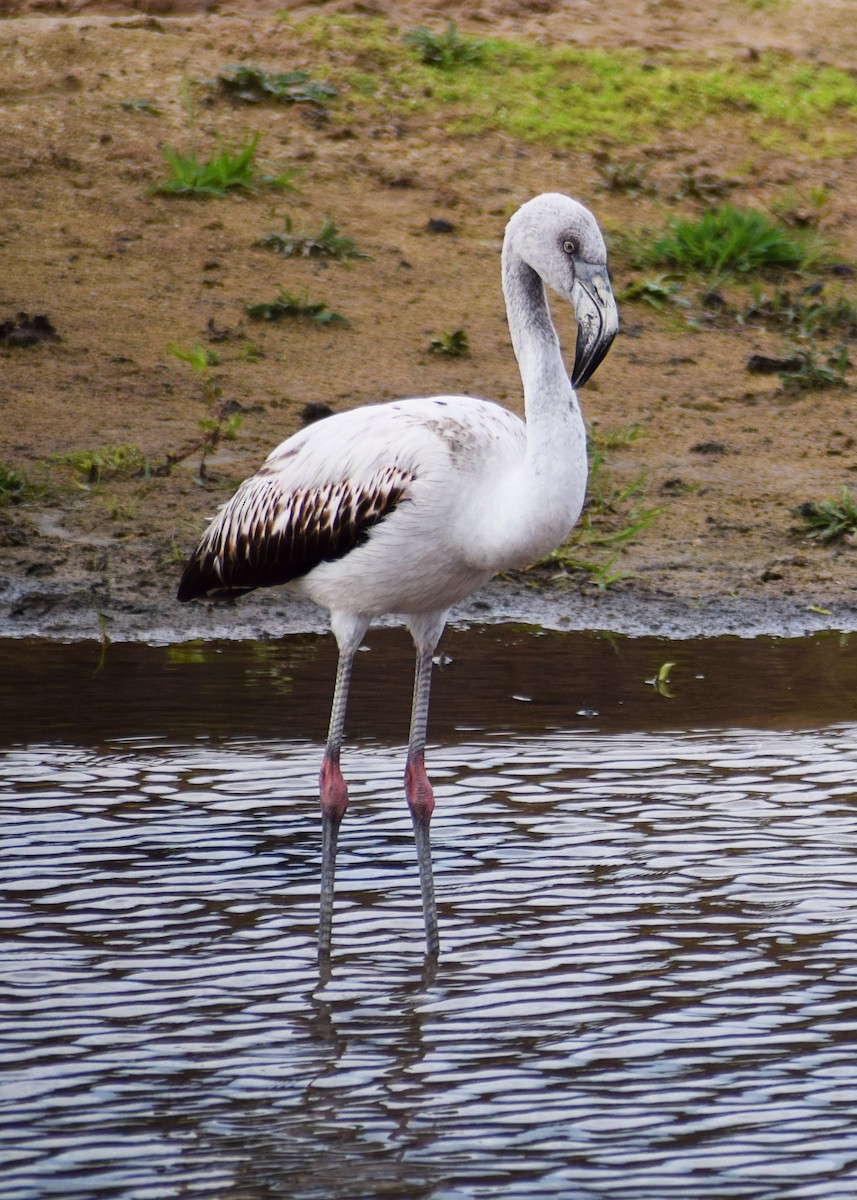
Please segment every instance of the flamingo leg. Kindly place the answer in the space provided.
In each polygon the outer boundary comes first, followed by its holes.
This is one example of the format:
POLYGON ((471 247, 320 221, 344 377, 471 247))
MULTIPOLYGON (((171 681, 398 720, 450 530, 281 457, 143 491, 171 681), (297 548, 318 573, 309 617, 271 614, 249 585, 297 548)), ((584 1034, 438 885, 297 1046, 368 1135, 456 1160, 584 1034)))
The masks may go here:
POLYGON ((327 743, 320 773, 320 797, 322 812, 322 854, 320 911, 318 937, 318 956, 320 962, 326 962, 330 958, 335 866, 339 827, 348 803, 347 788, 340 769, 340 751, 344 733, 345 716, 354 650, 340 652, 327 743))
POLYGON ((439 952, 439 939, 430 847, 430 822, 434 806, 433 791, 426 774, 424 758, 432 664, 433 647, 427 650, 418 648, 417 655, 409 742, 405 775, 405 790, 412 818, 417 852, 428 957, 436 958, 439 952))

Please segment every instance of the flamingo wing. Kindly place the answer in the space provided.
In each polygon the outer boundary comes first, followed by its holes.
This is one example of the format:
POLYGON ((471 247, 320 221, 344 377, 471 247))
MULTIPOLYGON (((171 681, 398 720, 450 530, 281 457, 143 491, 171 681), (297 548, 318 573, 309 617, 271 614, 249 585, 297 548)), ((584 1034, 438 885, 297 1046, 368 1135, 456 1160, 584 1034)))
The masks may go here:
POLYGON ((257 588, 280 585, 305 575, 321 563, 338 560, 366 542, 373 527, 390 515, 407 497, 414 473, 399 466, 383 466, 358 481, 347 478, 288 488, 273 458, 257 474, 247 479, 214 519, 185 567, 178 589, 178 600, 235 598, 257 588))

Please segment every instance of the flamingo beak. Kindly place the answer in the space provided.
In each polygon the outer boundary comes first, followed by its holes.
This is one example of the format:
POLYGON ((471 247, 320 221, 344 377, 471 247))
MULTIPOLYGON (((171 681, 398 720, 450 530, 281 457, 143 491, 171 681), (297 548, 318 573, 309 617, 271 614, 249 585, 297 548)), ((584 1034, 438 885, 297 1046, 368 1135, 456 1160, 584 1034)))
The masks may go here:
POLYGON ((575 265, 575 279, 571 292, 571 298, 575 311, 578 327, 574 365, 571 377, 572 386, 576 389, 586 383, 606 356, 619 328, 618 313, 605 264, 594 264, 578 260, 575 265))

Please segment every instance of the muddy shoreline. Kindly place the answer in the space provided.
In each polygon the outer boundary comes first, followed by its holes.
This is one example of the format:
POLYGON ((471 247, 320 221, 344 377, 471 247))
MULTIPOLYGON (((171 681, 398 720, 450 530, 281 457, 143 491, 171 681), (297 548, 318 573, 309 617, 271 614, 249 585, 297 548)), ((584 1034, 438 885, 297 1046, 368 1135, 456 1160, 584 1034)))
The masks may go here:
MULTIPOLYGON (((590 631, 633 637, 653 636, 671 640, 721 636, 795 638, 828 631, 849 632, 857 631, 857 604, 845 601, 824 606, 805 597, 691 596, 642 594, 638 587, 583 592, 565 584, 540 583, 523 576, 513 579, 499 577, 450 612, 450 625, 524 625, 555 632, 590 631)), ((160 644, 193 640, 269 640, 291 635, 327 632, 329 625, 326 612, 283 589, 256 593, 233 604, 183 605, 165 596, 155 600, 130 593, 110 596, 93 590, 68 590, 54 582, 37 588, 7 587, 0 610, 0 638, 40 638, 61 641, 103 640, 160 644)), ((400 621, 391 616, 374 623, 383 626, 398 625, 400 621)))

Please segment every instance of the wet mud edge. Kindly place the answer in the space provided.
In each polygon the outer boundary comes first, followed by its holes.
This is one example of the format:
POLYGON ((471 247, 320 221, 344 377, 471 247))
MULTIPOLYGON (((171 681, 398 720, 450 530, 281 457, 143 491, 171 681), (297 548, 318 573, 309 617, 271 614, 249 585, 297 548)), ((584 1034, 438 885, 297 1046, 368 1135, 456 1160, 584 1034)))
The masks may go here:
MULTIPOLYGON (((827 631, 857 631, 857 605, 851 602, 814 604, 805 597, 722 595, 693 597, 646 593, 632 587, 582 592, 573 587, 528 582, 523 579, 498 578, 450 611, 451 625, 500 624, 520 625, 560 632, 595 631, 635 637, 652 636, 678 640, 701 637, 799 637, 827 631)), ((104 639, 161 644, 191 640, 260 640, 305 633, 322 633, 330 628, 326 612, 284 589, 261 590, 233 604, 180 604, 170 596, 109 595, 100 590, 64 589, 61 583, 44 581, 38 589, 7 580, 5 594, 0 597, 0 638, 38 637, 68 641, 104 639)), ((385 627, 402 623, 392 615, 374 623, 385 627)))

